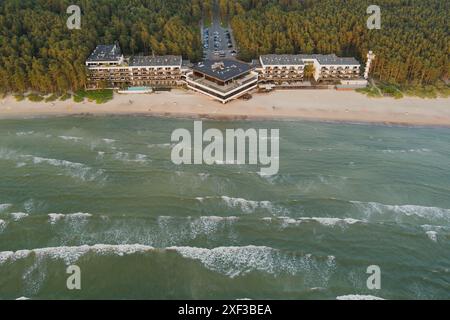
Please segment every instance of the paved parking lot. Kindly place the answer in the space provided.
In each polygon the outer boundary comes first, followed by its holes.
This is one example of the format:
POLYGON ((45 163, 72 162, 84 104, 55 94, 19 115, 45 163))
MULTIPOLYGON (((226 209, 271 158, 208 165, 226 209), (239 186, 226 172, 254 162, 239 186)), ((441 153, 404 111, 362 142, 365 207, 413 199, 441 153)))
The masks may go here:
POLYGON ((235 58, 237 53, 236 49, 235 42, 231 29, 221 27, 220 14, 219 10, 217 5, 214 10, 214 15, 212 25, 208 27, 204 26, 202 29, 202 34, 204 53, 204 59, 212 59, 214 60, 226 58, 235 58))

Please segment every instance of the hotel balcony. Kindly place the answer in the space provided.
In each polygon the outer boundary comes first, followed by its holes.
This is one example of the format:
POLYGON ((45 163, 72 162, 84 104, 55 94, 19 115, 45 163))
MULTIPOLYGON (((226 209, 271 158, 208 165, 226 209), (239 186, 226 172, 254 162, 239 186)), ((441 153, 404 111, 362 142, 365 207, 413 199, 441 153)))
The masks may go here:
POLYGON ((193 73, 187 74, 186 80, 189 88, 202 93, 211 97, 223 103, 226 103, 244 94, 257 87, 258 78, 258 74, 255 72, 251 72, 238 79, 236 79, 224 85, 221 85, 217 83, 207 79, 204 77, 197 76, 193 73))

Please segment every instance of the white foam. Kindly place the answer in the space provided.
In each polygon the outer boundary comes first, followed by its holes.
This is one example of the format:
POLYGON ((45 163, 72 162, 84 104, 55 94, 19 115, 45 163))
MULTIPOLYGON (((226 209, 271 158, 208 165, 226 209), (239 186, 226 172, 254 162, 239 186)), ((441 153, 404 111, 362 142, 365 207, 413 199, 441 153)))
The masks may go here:
POLYGON ((4 212, 5 211, 11 207, 12 207, 12 204, 0 204, 0 213, 4 212))
POLYGON ((233 224, 237 217, 230 217, 208 216, 203 216, 198 218, 189 218, 190 222, 190 237, 194 239, 199 235, 209 235, 214 234, 224 225, 233 224))
POLYGON ((222 196, 221 199, 226 203, 228 207, 233 208, 239 208, 245 213, 251 213, 258 209, 263 209, 267 210, 272 213, 280 213, 285 211, 281 208, 277 208, 269 201, 257 201, 249 200, 242 198, 237 198, 222 196))
POLYGON ((29 163, 37 165, 41 164, 45 164, 61 168, 67 171, 72 177, 90 181, 94 180, 104 172, 103 170, 95 170, 83 164, 64 160, 48 158, 41 157, 30 155, 25 155, 19 154, 15 151, 1 148, 0 151, 0 158, 7 160, 16 160, 20 161, 19 165, 23 166, 29 163))
POLYGON ((31 159, 34 164, 46 164, 57 167, 60 167, 69 171, 69 172, 72 177, 79 178, 83 180, 90 181, 95 180, 99 176, 105 172, 102 170, 95 170, 83 164, 64 160, 55 159, 39 157, 31 156, 26 156, 31 159))
POLYGON ((275 274, 286 273, 292 275, 303 272, 308 274, 308 278, 320 286, 325 286, 336 267, 334 256, 329 256, 325 259, 317 259, 309 254, 303 256, 285 253, 273 248, 262 246, 228 247, 221 247, 209 249, 190 247, 173 247, 159 249, 146 245, 116 245, 99 244, 91 246, 86 245, 74 247, 65 246, 25 250, 0 252, 0 265, 7 263, 12 263, 18 260, 34 258, 35 264, 45 259, 62 260, 67 265, 73 264, 83 256, 90 253, 97 255, 112 255, 123 256, 138 253, 174 251, 184 258, 198 261, 209 270, 220 273, 232 278, 245 275, 254 271, 275 274))
POLYGON ((83 140, 83 138, 70 136, 59 136, 59 138, 60 138, 67 141, 73 141, 78 142, 82 140, 83 140))
POLYGON ((426 231, 444 231, 450 229, 450 227, 446 227, 437 225, 421 225, 422 228, 426 231))
POLYGON ((388 212, 392 212, 396 214, 401 214, 407 216, 416 216, 422 218, 433 220, 438 219, 442 219, 450 222, 450 209, 441 208, 437 207, 429 207, 414 205, 387 205, 379 203, 373 202, 367 202, 369 203, 353 201, 351 202, 360 208, 361 208, 366 215, 369 216, 373 214, 382 214, 388 212))
POLYGON ((64 214, 60 214, 52 213, 53 214, 48 214, 48 215, 50 219, 50 223, 53 224, 54 224, 65 216, 64 214))
POLYGON ((429 149, 424 148, 420 148, 418 149, 404 149, 394 150, 390 149, 382 150, 383 153, 388 153, 392 154, 401 153, 428 153, 433 152, 429 149))
POLYGON ((213 237, 217 235, 220 231, 224 230, 233 224, 239 218, 231 216, 230 217, 212 216, 190 217, 182 217, 160 216, 158 219, 158 230, 153 230, 155 231, 150 233, 156 238, 156 242, 161 242, 166 245, 172 245, 176 243, 184 242, 188 239, 195 239, 200 236, 209 235, 213 237), (170 239, 166 239, 168 235, 170 239))
POLYGON ((274 268, 275 264, 273 260, 274 249, 266 247, 247 246, 249 247, 221 247, 212 249, 208 249, 189 247, 176 247, 168 248, 176 251, 184 257, 190 259, 199 260, 207 268, 211 270, 223 273, 232 278, 248 272, 252 270, 257 270, 271 273, 275 272, 274 268))
POLYGON ((277 218, 277 219, 281 220, 284 225, 294 224, 297 225, 306 222, 314 222, 319 223, 322 225, 332 227, 337 226, 341 226, 352 225, 358 223, 364 223, 365 221, 355 219, 351 218, 340 218, 318 217, 303 217, 295 219, 294 218, 286 217, 281 217, 277 218))
POLYGON ((19 136, 33 135, 34 133, 34 131, 29 131, 27 132, 17 132, 16 135, 19 136))
POLYGON ((340 300, 385 300, 382 298, 371 295, 359 295, 355 294, 357 295, 347 295, 339 296, 335 299, 340 300))
POLYGON ((5 229, 7 224, 4 220, 0 219, 0 232, 1 232, 5 229))
POLYGON ((136 154, 135 159, 136 162, 147 162, 148 160, 148 159, 147 155, 141 154, 136 154))
POLYGON ((111 144, 117 141, 113 139, 108 139, 106 138, 101 140, 108 144, 111 144))
POLYGON ((437 235, 438 235, 436 231, 427 231, 426 233, 430 240, 435 241, 433 242, 437 242, 437 235))
POLYGON ((36 259, 48 258, 62 260, 68 265, 76 262, 79 258, 88 253, 93 253, 97 255, 116 255, 121 256, 151 251, 155 249, 149 246, 136 244, 134 245, 113 245, 97 244, 92 246, 87 245, 74 247, 53 247, 28 250, 21 250, 14 252, 10 251, 0 252, 0 265, 6 262, 15 262, 15 261, 27 258, 31 255, 35 255, 36 259))
POLYGON ((126 162, 134 162, 145 163, 149 161, 147 156, 143 154, 136 154, 133 158, 133 156, 126 152, 118 152, 113 155, 114 159, 119 161, 126 162))
POLYGON ((17 301, 22 300, 29 300, 31 299, 23 296, 21 297, 20 297, 16 299, 17 301))
POLYGON ((355 219, 349 218, 343 218, 345 219, 337 218, 327 218, 319 217, 321 218, 315 217, 311 217, 313 218, 300 218, 301 220, 306 221, 315 221, 325 226, 333 226, 343 224, 352 225, 358 223, 363 223, 363 221, 355 219))
POLYGON ((303 271, 307 271, 311 272, 310 277, 314 278, 318 275, 322 281, 327 281, 329 277, 329 272, 334 269, 334 259, 330 265, 328 261, 320 268, 317 261, 310 255, 301 256, 289 255, 283 253, 276 249, 263 246, 247 246, 243 247, 221 247, 210 249, 187 247, 172 247, 167 250, 174 250, 186 258, 200 261, 207 269, 221 273, 232 278, 243 275, 253 271, 265 272, 270 274, 287 273, 293 275, 303 271))
POLYGON ((152 144, 148 145, 148 148, 171 148, 175 146, 176 144, 167 143, 164 143, 160 144, 152 144))
POLYGON ((62 219, 69 220, 84 220, 90 217, 92 217, 92 214, 86 213, 78 213, 68 214, 54 213, 50 213, 52 214, 48 214, 50 221, 51 224, 55 224, 62 219))
POLYGON ((25 201, 23 205, 26 212, 31 213, 35 208, 36 207, 35 202, 33 199, 28 199, 30 200, 25 201))
POLYGON ((29 214, 28 213, 18 212, 16 213, 12 213, 10 214, 13 220, 16 221, 16 222, 29 216, 29 214))
POLYGON ((242 211, 246 213, 250 213, 254 211, 259 205, 260 204, 256 201, 247 200, 242 198, 234 198, 225 196, 221 196, 222 200, 230 207, 234 208, 239 207, 242 211))

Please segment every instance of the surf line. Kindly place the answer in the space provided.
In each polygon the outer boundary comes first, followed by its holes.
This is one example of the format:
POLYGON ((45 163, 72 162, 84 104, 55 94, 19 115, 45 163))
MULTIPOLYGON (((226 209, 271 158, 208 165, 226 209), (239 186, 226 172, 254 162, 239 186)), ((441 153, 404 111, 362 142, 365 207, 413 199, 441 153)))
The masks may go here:
POLYGON ((279 129, 270 129, 270 137, 269 134, 269 129, 258 129, 251 128, 246 130, 242 129, 226 129, 224 134, 222 130, 211 128, 203 132, 203 125, 202 121, 194 121, 193 135, 189 130, 182 128, 174 130, 171 137, 171 141, 175 144, 172 149, 171 156, 172 162, 177 165, 189 165, 193 164, 200 165, 204 164, 209 165, 260 165, 260 175, 271 176, 276 175, 279 171, 279 129))

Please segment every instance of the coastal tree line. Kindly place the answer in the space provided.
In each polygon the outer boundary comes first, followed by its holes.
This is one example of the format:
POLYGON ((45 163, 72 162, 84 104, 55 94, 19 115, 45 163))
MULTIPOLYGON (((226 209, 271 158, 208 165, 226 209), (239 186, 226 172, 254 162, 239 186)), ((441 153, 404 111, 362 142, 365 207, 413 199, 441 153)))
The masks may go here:
POLYGON ((43 93, 74 91, 84 87, 86 77, 84 64, 87 57, 98 44, 110 44, 118 40, 125 54, 176 54, 192 60, 199 60, 202 55, 199 22, 203 14, 203 0, 83 0, 79 1, 69 0, 2 0, 0 4, 0 92, 24 92, 30 89, 43 93), (68 30, 66 23, 69 16, 66 11, 71 4, 79 5, 82 11, 81 30, 68 30))
MULTIPOLYGON (((215 0, 30 0, 2 0, 0 4, 0 92, 23 92, 31 89, 42 93, 74 91, 84 87, 85 81, 84 61, 97 44, 119 42, 125 54, 178 54, 193 61, 199 61, 202 56, 199 22, 203 18, 207 23, 212 14, 215 0), (79 5, 83 12, 81 30, 67 30, 67 7, 73 4, 79 5)), ((233 28, 240 52, 240 58, 249 61, 262 54, 273 53, 335 53, 342 56, 353 56, 365 63, 367 51, 372 50, 378 55, 373 64, 372 76, 383 81, 401 84, 411 83, 422 84, 433 84, 448 77, 450 48, 449 31, 450 12, 446 1, 436 0, 376 0, 382 11, 382 30, 368 30, 366 26, 367 14, 366 9, 374 1, 362 0, 217 0, 224 23, 229 21, 233 28)))
POLYGON ((342 56, 354 56, 365 63, 368 50, 372 50, 378 55, 373 65, 372 75, 380 80, 398 83, 410 83, 431 84, 448 77, 450 45, 449 29, 450 13, 448 1, 434 0, 377 0, 376 2, 364 0, 348 0, 344 1, 328 0, 220 0, 223 15, 228 17, 235 32, 235 36, 239 46, 241 58, 249 60, 262 54, 275 53, 335 53, 342 56), (381 17, 382 25, 380 30, 369 30, 366 25, 369 16, 366 11, 370 4, 377 4, 381 9, 381 17))

